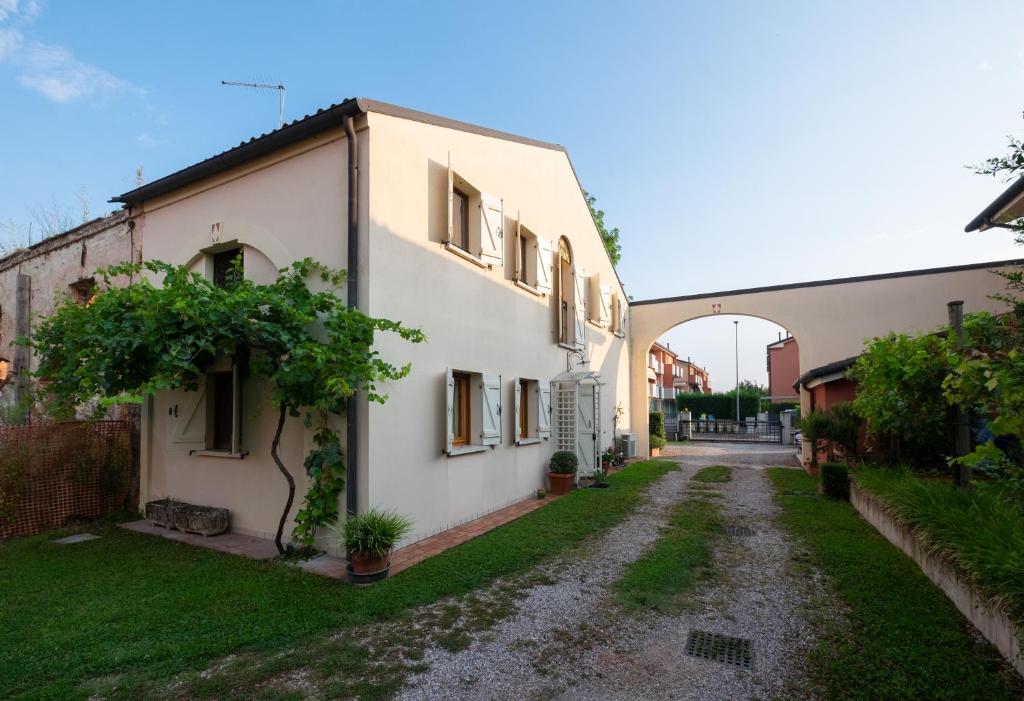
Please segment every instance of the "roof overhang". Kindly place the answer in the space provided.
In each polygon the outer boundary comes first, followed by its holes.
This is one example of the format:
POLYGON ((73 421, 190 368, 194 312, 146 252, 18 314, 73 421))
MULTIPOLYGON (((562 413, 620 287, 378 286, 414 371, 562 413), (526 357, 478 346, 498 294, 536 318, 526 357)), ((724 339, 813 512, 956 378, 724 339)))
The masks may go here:
POLYGON ((846 373, 848 369, 854 365, 859 356, 856 356, 837 361, 812 369, 800 376, 793 386, 795 390, 802 385, 806 389, 810 389, 816 386, 842 379, 846 379, 846 373))
POLYGON ((995 227, 999 227, 1008 223, 1024 217, 1024 175, 1014 182, 964 227, 966 232, 983 231, 995 227))

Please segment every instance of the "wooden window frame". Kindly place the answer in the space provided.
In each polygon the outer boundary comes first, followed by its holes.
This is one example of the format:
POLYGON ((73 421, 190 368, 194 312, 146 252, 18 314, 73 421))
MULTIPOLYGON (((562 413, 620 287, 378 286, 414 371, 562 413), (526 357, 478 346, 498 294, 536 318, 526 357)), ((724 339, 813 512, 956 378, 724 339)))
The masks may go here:
MULTIPOLYGON (((454 210, 456 203, 462 203, 461 212, 458 218, 461 229, 461 239, 456 238, 455 232, 453 230, 451 244, 463 251, 469 253, 470 251, 470 223, 469 219, 470 199, 470 195, 457 187, 453 187, 452 206, 454 210)), ((453 221, 456 221, 456 212, 452 212, 453 221)))
POLYGON ((470 444, 470 397, 471 377, 469 373, 453 372, 452 376, 454 381, 454 402, 452 422, 454 434, 452 440, 452 446, 465 446, 470 444), (458 412, 454 411, 457 406, 458 412))

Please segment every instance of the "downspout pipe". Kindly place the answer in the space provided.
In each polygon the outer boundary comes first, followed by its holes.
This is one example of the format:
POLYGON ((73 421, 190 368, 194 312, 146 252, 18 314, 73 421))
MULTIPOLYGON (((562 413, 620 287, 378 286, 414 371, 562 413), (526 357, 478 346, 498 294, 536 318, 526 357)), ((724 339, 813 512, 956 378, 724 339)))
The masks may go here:
MULTIPOLYGON (((347 187, 348 191, 347 260, 347 306, 358 310, 358 277, 359 247, 358 224, 359 216, 358 205, 359 201, 358 182, 358 148, 352 115, 345 115, 344 122, 348 155, 348 168, 347 187)), ((353 393, 346 401, 346 513, 351 516, 358 513, 358 467, 357 463, 359 452, 358 395, 353 393)))

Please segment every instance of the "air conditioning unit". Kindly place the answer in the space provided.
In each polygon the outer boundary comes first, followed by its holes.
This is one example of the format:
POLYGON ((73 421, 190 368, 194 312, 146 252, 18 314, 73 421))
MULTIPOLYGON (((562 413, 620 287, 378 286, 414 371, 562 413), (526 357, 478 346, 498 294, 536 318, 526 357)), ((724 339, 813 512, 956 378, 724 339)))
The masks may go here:
POLYGON ((637 457, 637 435, 634 433, 628 433, 626 434, 620 434, 618 437, 619 446, 618 447, 619 452, 627 459, 637 457))

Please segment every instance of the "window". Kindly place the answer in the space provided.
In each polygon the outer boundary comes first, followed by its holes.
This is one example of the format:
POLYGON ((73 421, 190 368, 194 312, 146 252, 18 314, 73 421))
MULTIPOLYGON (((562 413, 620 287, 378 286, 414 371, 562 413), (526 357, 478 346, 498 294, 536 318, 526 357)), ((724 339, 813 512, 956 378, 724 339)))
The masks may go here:
POLYGON ((580 350, 584 349, 585 321, 585 279, 581 270, 576 269, 573 264, 571 248, 564 236, 559 240, 557 257, 558 293, 558 343, 580 350))
POLYGON ((550 425, 551 417, 551 393, 550 384, 526 378, 515 378, 513 382, 514 398, 514 409, 515 445, 537 443, 551 435, 550 425))
POLYGON ((481 266, 502 265, 504 249, 503 233, 504 225, 503 202, 501 198, 481 192, 453 169, 449 154, 447 197, 447 230, 444 243, 448 249, 481 266))
POLYGON ((215 369, 207 373, 206 392, 206 416, 205 447, 207 451, 225 453, 234 456, 240 456, 242 452, 241 444, 242 432, 241 409, 242 390, 238 367, 226 359, 222 359, 215 364, 215 369))
POLYGON ((452 219, 453 227, 452 231, 451 244, 456 246, 463 250, 468 252, 470 250, 469 231, 469 196, 460 190, 454 188, 452 199, 452 219))
POLYGON ((80 279, 76 282, 69 285, 69 289, 72 300, 77 304, 82 305, 87 305, 95 296, 96 285, 94 277, 80 279))
POLYGON ((523 287, 536 294, 544 295, 552 293, 551 270, 553 253, 551 242, 538 236, 517 220, 515 228, 515 268, 513 278, 518 286, 523 287))
POLYGON ((454 373, 454 391, 452 400, 453 404, 453 436, 452 441, 453 445, 466 445, 469 441, 469 431, 470 419, 469 410, 470 376, 465 373, 454 373))
POLYGON ((588 302, 590 322, 605 329, 612 325, 612 294, 611 285, 601 284, 599 273, 587 277, 589 298, 588 302))
POLYGON ((215 287, 223 287, 234 284, 239 281, 244 267, 243 249, 238 246, 212 253, 212 279, 215 287))
POLYGON ((495 373, 485 372, 471 372, 448 369, 446 384, 446 431, 445 452, 452 455, 474 452, 498 445, 501 440, 501 376, 495 373))
MULTIPOLYGON (((518 437, 522 439, 530 437, 530 402, 521 403, 519 414, 518 437)), ((520 396, 530 398, 530 380, 520 379, 519 386, 520 396)))

